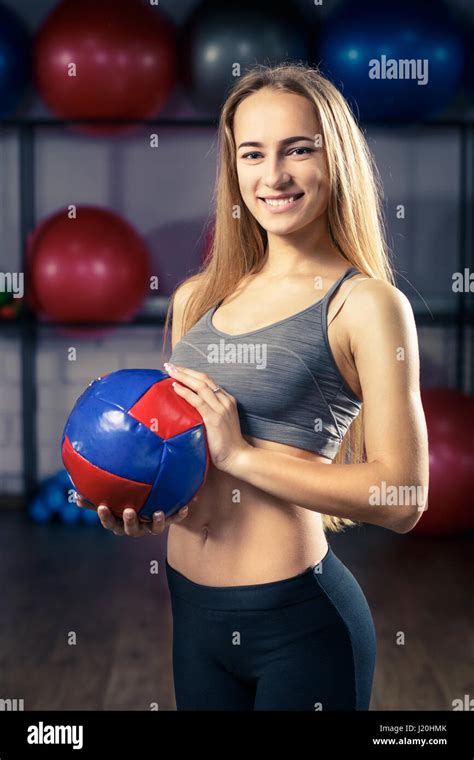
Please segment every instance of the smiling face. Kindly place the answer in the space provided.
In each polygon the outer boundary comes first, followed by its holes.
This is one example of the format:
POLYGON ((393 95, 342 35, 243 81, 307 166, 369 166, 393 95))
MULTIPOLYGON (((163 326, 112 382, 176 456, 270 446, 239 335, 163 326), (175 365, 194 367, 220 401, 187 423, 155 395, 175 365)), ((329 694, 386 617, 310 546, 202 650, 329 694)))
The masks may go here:
POLYGON ((246 206, 262 227, 270 233, 285 235, 299 230, 319 219, 326 225, 326 212, 330 189, 324 150, 317 141, 320 135, 319 123, 312 104, 305 98, 299 95, 264 88, 248 97, 237 106, 234 121, 234 136, 236 147, 236 164, 240 190, 246 206), (264 200, 279 197, 287 198, 268 203, 264 200))

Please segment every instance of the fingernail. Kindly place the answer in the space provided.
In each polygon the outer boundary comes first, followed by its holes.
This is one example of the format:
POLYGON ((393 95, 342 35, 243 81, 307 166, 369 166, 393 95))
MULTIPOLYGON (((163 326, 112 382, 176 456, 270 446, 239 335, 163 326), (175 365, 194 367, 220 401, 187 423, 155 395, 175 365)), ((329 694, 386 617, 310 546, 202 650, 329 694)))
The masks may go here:
POLYGON ((164 513, 162 512, 156 512, 155 514, 154 512, 154 518, 155 516, 158 520, 162 520, 164 516, 164 513))
POLYGON ((182 511, 183 514, 188 512, 188 508, 187 506, 183 508, 182 511))

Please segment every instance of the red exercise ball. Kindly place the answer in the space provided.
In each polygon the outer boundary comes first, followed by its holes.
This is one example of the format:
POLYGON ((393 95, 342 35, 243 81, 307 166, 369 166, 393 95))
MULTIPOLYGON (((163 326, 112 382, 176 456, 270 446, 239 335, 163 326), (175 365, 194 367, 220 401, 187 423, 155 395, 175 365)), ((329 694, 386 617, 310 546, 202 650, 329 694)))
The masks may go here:
MULTIPOLYGON (((176 36, 174 27, 160 11, 139 0, 63 0, 51 12, 37 34, 33 52, 33 74, 38 89, 47 106, 59 117, 80 119, 97 118, 132 118, 143 119, 155 116, 164 105, 174 84, 176 75, 176 36)), ((95 134, 109 134, 129 132, 136 127, 128 125, 104 125, 74 125, 77 131, 95 134)))
POLYGON ((472 433, 474 425, 474 398, 456 390, 441 388, 422 389, 421 396, 427 424, 429 447, 429 474, 430 478, 427 510, 423 512, 419 521, 412 532, 421 535, 455 535, 474 529, 474 512, 473 505, 474 483, 474 437, 472 433))
POLYGON ((61 210, 41 222, 30 235, 27 242, 28 292, 28 304, 40 316, 55 321, 86 323, 101 321, 125 321, 136 315, 149 288, 150 260, 148 249, 142 239, 129 223, 112 211, 91 206, 78 206, 76 218, 69 218, 67 210, 61 210))

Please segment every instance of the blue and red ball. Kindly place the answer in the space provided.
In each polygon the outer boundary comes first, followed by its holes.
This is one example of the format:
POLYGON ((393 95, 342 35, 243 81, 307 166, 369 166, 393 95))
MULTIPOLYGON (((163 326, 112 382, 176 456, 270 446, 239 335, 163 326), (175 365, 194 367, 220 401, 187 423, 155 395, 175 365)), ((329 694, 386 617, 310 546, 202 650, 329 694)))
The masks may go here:
POLYGON ((209 465, 209 454, 204 423, 196 409, 174 391, 171 378, 166 373, 153 369, 123 369, 101 377, 91 382, 74 406, 65 426, 61 444, 62 459, 74 487, 80 496, 94 509, 103 503, 117 516, 121 517, 125 508, 134 508, 142 521, 151 521, 154 512, 161 509, 168 517, 191 501, 205 482, 209 465))

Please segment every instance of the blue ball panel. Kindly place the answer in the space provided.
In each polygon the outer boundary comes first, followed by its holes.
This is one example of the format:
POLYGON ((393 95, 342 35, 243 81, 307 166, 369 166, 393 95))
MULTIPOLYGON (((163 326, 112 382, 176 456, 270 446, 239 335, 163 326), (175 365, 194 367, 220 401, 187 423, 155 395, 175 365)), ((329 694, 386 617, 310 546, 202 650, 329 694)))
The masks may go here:
POLYGON ((167 515, 172 514, 190 501, 203 483, 206 469, 206 449, 203 426, 201 425, 163 442, 163 455, 156 481, 147 499, 139 513, 143 517, 152 517, 154 511, 161 510, 167 515))
POLYGON ((106 400, 128 411, 148 390, 153 384, 169 377, 166 373, 156 370, 142 369, 144 370, 124 369, 112 373, 108 376, 101 379, 100 382, 95 381, 89 388, 90 394, 95 397, 106 400))
POLYGON ((92 464, 108 472, 126 479, 151 485, 155 481, 157 469, 162 456, 163 440, 148 428, 119 408, 101 399, 92 396, 82 400, 80 405, 74 408, 66 425, 65 432, 69 439, 74 450, 92 464))

